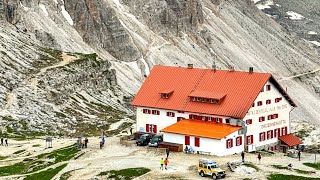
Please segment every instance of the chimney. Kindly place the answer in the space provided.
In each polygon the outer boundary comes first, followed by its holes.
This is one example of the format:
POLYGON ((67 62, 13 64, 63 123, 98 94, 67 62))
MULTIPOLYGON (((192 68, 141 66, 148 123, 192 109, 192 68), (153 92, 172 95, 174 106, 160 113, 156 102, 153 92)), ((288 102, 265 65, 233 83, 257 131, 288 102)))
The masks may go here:
POLYGON ((253 73, 253 67, 249 67, 249 73, 253 73))
POLYGON ((188 68, 192 69, 193 68, 193 64, 188 64, 188 68))

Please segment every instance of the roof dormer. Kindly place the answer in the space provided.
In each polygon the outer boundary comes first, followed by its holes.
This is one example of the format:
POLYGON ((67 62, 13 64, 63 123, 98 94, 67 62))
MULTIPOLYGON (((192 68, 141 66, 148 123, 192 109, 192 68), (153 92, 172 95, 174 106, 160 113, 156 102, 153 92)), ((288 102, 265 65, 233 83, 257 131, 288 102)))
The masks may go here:
POLYGON ((172 95, 174 91, 172 90, 165 90, 161 92, 160 93, 160 97, 163 99, 167 99, 172 95))
POLYGON ((209 103, 213 104, 217 104, 221 103, 224 98, 225 98, 226 94, 224 93, 213 92, 203 91, 196 91, 198 90, 194 91, 189 95, 191 101, 198 102, 209 103))

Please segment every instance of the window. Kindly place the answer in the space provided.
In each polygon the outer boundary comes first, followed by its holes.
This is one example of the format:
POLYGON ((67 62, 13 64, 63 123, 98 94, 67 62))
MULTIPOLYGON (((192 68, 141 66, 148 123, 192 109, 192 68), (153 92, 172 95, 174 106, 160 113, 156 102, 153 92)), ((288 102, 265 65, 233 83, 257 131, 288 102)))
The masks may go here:
POLYGON ((236 146, 238 146, 242 145, 242 137, 240 136, 236 138, 236 146))
POLYGON ((278 114, 271 114, 273 115, 268 115, 268 120, 270 120, 278 118, 278 114))
POLYGON ((265 140, 265 132, 263 132, 259 134, 259 135, 260 140, 259 138, 260 142, 265 140))
POLYGON ((263 116, 261 117, 259 117, 259 122, 261 122, 265 121, 265 117, 263 116))
POLYGON ((210 123, 212 121, 212 117, 207 117, 207 119, 210 123))
POLYGON ((278 97, 280 98, 275 98, 275 103, 277 103, 281 101, 282 99, 282 97, 278 97))
POLYGON ((206 121, 206 116, 201 116, 201 120, 206 121))
POLYGON ((175 113, 171 112, 167 112, 167 116, 171 117, 175 117, 175 113))
POLYGON ((157 133, 157 125, 151 124, 146 124, 146 132, 157 133))
POLYGON ((268 120, 269 120, 273 119, 273 115, 268 115, 268 120))
MULTIPOLYGON (((226 124, 229 124, 230 123, 230 119, 226 119, 226 124)), ((222 123, 222 118, 221 121, 222 123)))
POLYGON ((253 102, 252 107, 255 107, 255 103, 254 104, 253 102))
POLYGON ((287 134, 287 127, 283 127, 282 130, 282 136, 287 134))
POLYGON ((215 99, 211 99, 211 101, 210 102, 214 104, 217 104, 219 101, 215 99))
POLYGON ((160 115, 160 111, 156 110, 152 110, 152 114, 155 115, 160 115))
POLYGON ((222 118, 218 118, 217 116, 216 121, 216 123, 222 123, 222 118))
POLYGON ((262 106, 263 102, 262 101, 258 101, 257 105, 260 106, 262 106))
POLYGON ((252 119, 248 119, 247 121, 246 119, 246 123, 247 125, 252 124, 252 119))
POLYGON ((273 137, 273 130, 269 130, 268 132, 267 130, 267 139, 272 139, 273 137))
POLYGON ((189 115, 189 119, 197 119, 197 115, 191 114, 189 115))
POLYGON ((274 119, 278 118, 278 114, 274 114, 273 117, 274 119))
POLYGON ((226 139, 226 148, 228 149, 233 147, 233 144, 232 139, 228 139, 227 141, 226 139))
POLYGON ((182 120, 186 118, 182 117, 177 117, 177 122, 178 122, 182 120))
POLYGON ((150 114, 152 112, 148 109, 143 109, 143 113, 146 114, 150 114))
POLYGON ((246 137, 247 143, 247 145, 249 145, 253 144, 254 140, 253 142, 253 135, 250 135, 246 137))
POLYGON ((264 92, 264 86, 261 91, 262 92, 264 92))
POLYGON ((274 130, 274 136, 275 138, 279 137, 279 130, 281 129, 278 128, 274 130))
POLYGON ((200 138, 196 137, 195 138, 195 147, 200 147, 200 138))
POLYGON ((185 136, 185 145, 190 145, 190 136, 185 136))
POLYGON ((266 88, 267 91, 270 91, 271 89, 271 85, 267 85, 266 88))
POLYGON ((266 104, 271 104, 271 100, 269 98, 267 101, 266 99, 266 104))
POLYGON ((191 97, 192 101, 196 101, 196 97, 191 97))
POLYGON ((167 99, 168 97, 169 99, 169 94, 163 93, 161 94, 161 98, 167 99))
POLYGON ((198 103, 200 100, 201 102, 201 98, 197 98, 198 103))

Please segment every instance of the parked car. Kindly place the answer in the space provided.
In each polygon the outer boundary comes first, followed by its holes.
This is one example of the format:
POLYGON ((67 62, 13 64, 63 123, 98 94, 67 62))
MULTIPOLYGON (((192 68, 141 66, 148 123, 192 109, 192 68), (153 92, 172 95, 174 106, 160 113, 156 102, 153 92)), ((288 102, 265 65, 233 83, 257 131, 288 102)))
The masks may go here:
POLYGON ((198 165, 198 169, 199 175, 203 177, 206 176, 210 176, 214 179, 219 178, 217 177, 224 178, 226 176, 225 171, 221 169, 217 163, 213 161, 204 158, 200 158, 199 161, 198 165))
POLYGON ((163 141, 163 137, 160 133, 159 135, 155 135, 150 141, 148 145, 150 147, 159 147, 160 143, 163 141))
POLYGON ((140 136, 140 137, 136 142, 137 146, 141 146, 148 145, 148 144, 152 138, 152 135, 148 134, 144 134, 140 136))

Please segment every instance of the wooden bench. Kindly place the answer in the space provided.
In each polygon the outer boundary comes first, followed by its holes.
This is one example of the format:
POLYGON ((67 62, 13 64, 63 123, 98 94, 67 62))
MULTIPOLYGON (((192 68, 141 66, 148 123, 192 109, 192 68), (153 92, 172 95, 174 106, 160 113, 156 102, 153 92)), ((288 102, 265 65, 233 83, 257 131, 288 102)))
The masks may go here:
POLYGON ((166 142, 161 142, 159 147, 162 148, 167 148, 171 151, 182 152, 183 150, 183 145, 181 144, 166 142))

